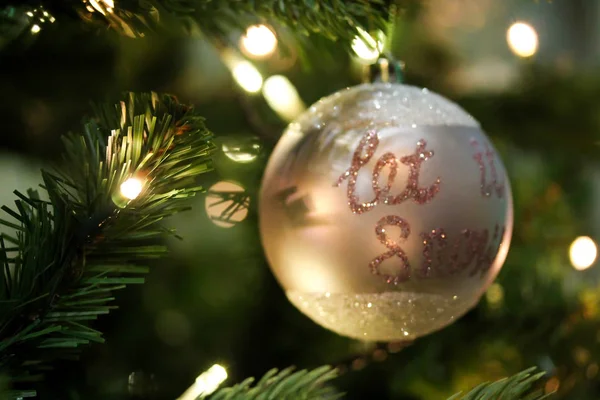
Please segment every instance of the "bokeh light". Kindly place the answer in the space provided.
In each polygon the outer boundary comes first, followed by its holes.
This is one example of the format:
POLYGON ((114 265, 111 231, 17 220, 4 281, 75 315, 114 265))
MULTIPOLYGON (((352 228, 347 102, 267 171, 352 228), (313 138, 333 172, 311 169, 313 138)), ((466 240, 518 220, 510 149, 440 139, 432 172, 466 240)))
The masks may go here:
POLYGON ((260 73, 250 62, 246 61, 240 61, 234 65, 232 69, 232 73, 234 78, 240 87, 246 91, 250 93, 256 93, 260 91, 262 87, 263 83, 263 79, 260 73))
POLYGON ((522 22, 516 22, 510 26, 507 32, 507 41, 510 48, 513 53, 520 57, 529 57, 535 54, 538 48, 538 35, 534 28, 529 24, 522 22))
POLYGON ((360 62, 366 64, 370 64, 376 61, 383 49, 383 45, 385 38, 383 32, 379 31, 376 39, 360 27, 358 29, 358 33, 354 38, 351 46, 359 61, 360 62))
POLYGON ((498 283, 493 283, 486 292, 486 298, 491 308, 498 308, 502 305, 504 298, 504 290, 502 286, 498 283))
MULTIPOLYGON (((212 186, 209 190, 206 196, 206 201, 205 205, 207 214, 215 225, 226 228, 231 228, 246 218, 248 214, 248 204, 242 203, 238 203, 245 191, 243 187, 235 183, 228 181, 221 181, 212 186)), ((248 201, 244 196, 245 201, 248 201)))
POLYGON ((571 245, 569 251, 570 260, 573 267, 577 270, 584 270, 590 267, 595 262, 597 255, 597 246, 591 237, 583 236, 575 239, 571 245))
POLYGON ((121 194, 126 198, 132 200, 138 197, 141 192, 143 188, 143 184, 141 180, 136 178, 129 178, 121 184, 120 189, 121 194))
POLYGON ((31 27, 31 32, 32 34, 36 34, 40 32, 41 31, 41 27, 39 25, 35 24, 31 27))
POLYGON ((244 53, 251 57, 258 58, 262 58, 272 54, 275 50, 277 46, 277 38, 274 32, 270 28, 265 25, 253 25, 248 28, 240 41, 240 47, 244 53))
POLYGON ((304 111, 305 106, 293 84, 285 77, 281 75, 275 75, 270 77, 264 82, 263 89, 263 94, 270 107, 283 119, 287 121, 291 121, 304 111))
POLYGON ((222 151, 231 160, 238 163, 248 163, 255 160, 261 152, 262 146, 259 138, 247 135, 247 136, 236 137, 225 139, 222 145, 222 151))

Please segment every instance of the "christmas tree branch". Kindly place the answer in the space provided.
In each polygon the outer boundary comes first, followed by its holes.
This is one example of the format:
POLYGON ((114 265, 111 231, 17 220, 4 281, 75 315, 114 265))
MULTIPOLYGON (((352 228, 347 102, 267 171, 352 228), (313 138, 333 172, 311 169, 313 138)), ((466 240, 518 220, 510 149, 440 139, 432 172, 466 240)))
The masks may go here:
POLYGON ((544 394, 542 390, 532 390, 532 386, 544 376, 544 372, 534 374, 536 368, 534 367, 516 374, 510 377, 491 383, 487 382, 479 385, 465 395, 458 393, 447 400, 485 400, 489 399, 516 400, 541 400, 550 397, 553 393, 544 394))
POLYGON ((254 379, 250 377, 241 383, 229 388, 219 389, 209 400, 248 400, 271 399, 291 400, 294 399, 308 399, 331 400, 341 398, 342 394, 338 392, 331 386, 325 384, 337 376, 337 371, 328 366, 323 366, 311 371, 303 370, 294 372, 291 367, 281 371, 273 369, 266 373, 256 385, 252 386, 254 379))
POLYGON ((43 186, 50 201, 43 201, 33 190, 26 195, 16 192, 15 208, 1 207, 13 220, 0 220, 2 224, 17 231, 15 236, 7 235, 0 236, 0 256, 4 273, 0 285, 0 371, 13 380, 30 379, 48 367, 48 360, 73 356, 82 345, 104 341, 101 333, 89 326, 90 321, 110 312, 113 292, 132 284, 143 283, 147 267, 138 265, 138 261, 165 256, 167 250, 157 240, 173 233, 158 224, 163 218, 187 209, 185 200, 203 189, 194 185, 195 178, 211 169, 212 135, 191 108, 181 105, 172 97, 153 94, 128 95, 119 104, 96 106, 95 117, 86 123, 81 135, 71 135, 64 138, 65 151, 62 164, 51 172, 42 170, 43 186), (139 193, 128 194, 132 200, 126 198, 121 186, 124 182, 138 188, 139 193))
POLYGON ((122 34, 131 37, 139 37, 150 32, 163 31, 188 33, 201 30, 205 35, 222 37, 233 28, 245 29, 249 24, 265 21, 271 21, 290 28, 296 34, 320 33, 334 39, 355 37, 357 25, 374 29, 385 29, 386 20, 392 0, 208 0, 97 0, 74 3, 63 0, 26 0, 17 7, 8 7, 1 15, 0 25, 8 25, 11 21, 11 15, 31 13, 30 24, 40 24, 36 15, 40 12, 48 13, 39 17, 46 22, 48 14, 59 23, 66 20, 80 19, 87 24, 94 24, 105 27, 107 25, 122 34))

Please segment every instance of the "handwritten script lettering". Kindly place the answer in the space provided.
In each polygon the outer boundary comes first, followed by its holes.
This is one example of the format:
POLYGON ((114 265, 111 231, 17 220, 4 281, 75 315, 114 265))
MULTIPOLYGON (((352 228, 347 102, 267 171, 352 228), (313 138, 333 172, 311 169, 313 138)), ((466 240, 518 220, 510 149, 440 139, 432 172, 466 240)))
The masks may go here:
POLYGON ((378 238, 389 250, 389 251, 375 258, 369 265, 373 274, 380 275, 384 277, 387 283, 391 283, 395 284, 406 281, 410 278, 410 264, 407 256, 398 243, 388 237, 385 228, 387 226, 395 226, 399 227, 401 231, 400 236, 400 241, 407 239, 410 234, 410 227, 408 223, 400 217, 391 215, 380 219, 376 226, 376 234, 378 238), (385 260, 394 256, 400 257, 401 267, 400 272, 395 275, 384 274, 380 272, 379 265, 385 260))
MULTIPOLYGON (((442 228, 436 229, 420 234, 423 247, 423 263, 413 271, 407 255, 400 246, 411 234, 410 224, 404 219, 395 215, 390 215, 380 219, 375 226, 375 232, 378 240, 389 250, 374 258, 369 264, 370 272, 384 278, 386 282, 395 285, 410 280, 412 276, 421 279, 453 275, 467 271, 469 276, 483 275, 490 269, 504 237, 505 229, 496 224, 493 231, 464 229, 457 236, 450 238, 442 228), (394 274, 383 273, 380 268, 381 264, 391 258, 398 258, 400 263, 399 272, 394 274), (400 236, 398 241, 391 239, 386 231, 386 227, 396 227, 400 229, 400 236)), ((427 143, 424 139, 419 140, 414 153, 397 158, 392 152, 385 152, 376 162, 372 172, 371 181, 374 197, 368 201, 361 201, 356 193, 356 185, 359 172, 373 157, 380 143, 378 135, 375 131, 369 131, 361 139, 353 155, 351 165, 339 178, 334 186, 338 187, 347 180, 347 196, 349 209, 355 214, 360 214, 370 211, 379 204, 395 205, 411 199, 418 204, 424 204, 430 201, 439 193, 441 182, 439 177, 428 187, 420 187, 420 175, 422 164, 434 156, 434 151, 426 149, 427 143), (391 193, 394 182, 401 164, 409 168, 406 186, 400 193, 395 195, 391 193), (385 182, 381 182, 382 172, 387 167, 388 171, 385 182)), ((494 193, 501 199, 505 194, 505 182, 498 180, 496 167, 494 161, 495 154, 486 142, 485 152, 481 151, 477 141, 472 139, 471 144, 475 150, 473 157, 480 169, 480 185, 481 195, 489 198, 494 193), (488 182, 488 168, 491 181, 488 182)))
POLYGON ((499 198, 503 198, 505 193, 505 185, 504 181, 498 181, 497 170, 494 162, 495 154, 486 142, 485 147, 485 152, 481 151, 477 140, 471 138, 471 144, 477 152, 472 156, 479 166, 480 172, 480 187, 482 196, 489 197, 495 192, 499 198), (487 169, 484 160, 484 154, 488 164, 491 177, 491 182, 487 183, 487 169))
POLYGON ((393 153, 387 152, 379 158, 372 172, 372 187, 374 194, 373 200, 362 202, 356 194, 356 185, 358 174, 361 168, 371 160, 379 144, 379 139, 376 132, 369 131, 361 140, 352 158, 351 166, 339 177, 338 182, 333 186, 340 186, 344 181, 348 180, 347 192, 348 204, 353 213, 360 214, 370 211, 380 202, 389 205, 399 204, 409 199, 423 205, 433 199, 440 189, 441 181, 439 177, 428 187, 419 187, 419 179, 421 165, 430 158, 434 156, 434 152, 426 149, 426 141, 422 139, 418 141, 415 153, 398 158, 393 153), (390 192, 398 171, 399 164, 403 164, 409 167, 409 173, 406 186, 402 192, 394 197, 390 192), (380 183, 380 174, 387 165, 389 169, 386 184, 382 187, 380 183))

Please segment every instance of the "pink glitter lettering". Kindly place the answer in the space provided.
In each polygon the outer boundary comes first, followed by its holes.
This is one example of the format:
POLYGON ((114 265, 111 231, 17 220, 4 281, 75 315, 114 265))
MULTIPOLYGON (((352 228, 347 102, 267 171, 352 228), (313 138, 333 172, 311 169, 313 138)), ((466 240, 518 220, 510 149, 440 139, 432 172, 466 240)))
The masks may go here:
POLYGON ((410 279, 410 264, 407 256, 398 243, 387 237, 385 226, 396 226, 401 229, 400 240, 403 241, 410 235, 410 227, 407 221, 400 217, 391 215, 381 218, 378 222, 375 229, 378 239, 390 250, 372 260, 369 265, 372 273, 384 277, 387 283, 396 285, 401 282, 404 282, 410 279), (394 256, 400 257, 401 265, 400 273, 394 275, 382 273, 379 269, 379 265, 385 260, 394 256))
POLYGON ((432 200, 439 191, 441 182, 439 176, 431 186, 425 188, 419 187, 419 176, 422 163, 433 157, 434 152, 426 149, 426 142, 423 138, 417 142, 417 148, 413 154, 401 157, 399 161, 394 154, 387 152, 379 158, 373 170, 372 177, 372 186, 374 193, 374 198, 367 202, 361 202, 355 192, 358 173, 361 168, 371 160, 379 144, 379 139, 376 132, 369 130, 361 140, 353 156, 350 168, 341 175, 334 186, 338 187, 348 178, 347 194, 348 204, 353 213, 360 214, 371 210, 382 200, 384 204, 393 205, 399 204, 409 199, 413 199, 417 204, 424 204, 432 200), (390 194, 392 186, 396 177, 399 163, 409 166, 409 175, 405 189, 396 197, 390 194), (386 166, 390 169, 385 187, 381 187, 379 180, 381 172, 386 166))
POLYGON ((479 273, 483 276, 490 268, 498 252, 505 230, 504 226, 501 232, 497 223, 491 238, 488 230, 477 231, 469 229, 464 229, 459 236, 450 241, 443 229, 434 229, 430 232, 420 234, 423 241, 423 252, 424 260, 418 272, 418 277, 425 278, 455 274, 465 270, 473 265, 468 275, 473 276, 479 273), (434 263, 438 269, 433 271, 434 263))
POLYGON ((473 156, 474 160, 478 163, 480 171, 480 187, 482 196, 489 197, 495 192, 498 197, 503 198, 505 191, 505 185, 504 181, 499 182, 498 180, 496 167, 494 162, 495 154, 486 142, 485 145, 485 153, 479 149, 479 143, 476 139, 471 139, 471 145, 475 148, 476 152, 473 156), (484 160, 484 155, 487 160, 491 176, 491 182, 487 183, 487 169, 484 160))

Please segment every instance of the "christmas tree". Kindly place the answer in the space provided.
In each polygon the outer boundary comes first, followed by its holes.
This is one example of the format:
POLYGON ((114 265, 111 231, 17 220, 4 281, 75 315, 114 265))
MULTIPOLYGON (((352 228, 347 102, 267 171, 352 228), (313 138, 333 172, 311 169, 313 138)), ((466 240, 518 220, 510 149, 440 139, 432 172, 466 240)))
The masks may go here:
POLYGON ((307 0, 86 0, 79 2, 29 0, 5 2, 0 10, 0 42, 3 187, 0 246, 4 273, 1 286, 0 370, 2 398, 79 399, 485 399, 598 398, 598 308, 595 231, 597 96, 595 33, 599 6, 591 1, 444 2, 307 0), (474 296, 451 312, 432 305, 409 314, 405 303, 386 308, 366 295, 459 293, 459 289, 474 296), (389 147, 390 126, 411 139, 401 150, 389 147), (344 286, 351 287, 352 301, 336 308, 328 306, 344 286), (309 300, 292 292, 324 284, 330 284, 309 300), (310 197, 298 182, 311 182, 322 197, 310 197), (470 221, 460 240, 448 227, 470 221), (363 82, 367 83, 316 104, 319 99, 363 82), (505 221, 481 225, 491 213, 505 221), (292 227, 305 235, 288 236, 292 227), (307 139, 299 148, 294 136, 307 139), (345 139, 355 129, 361 137, 345 139))

